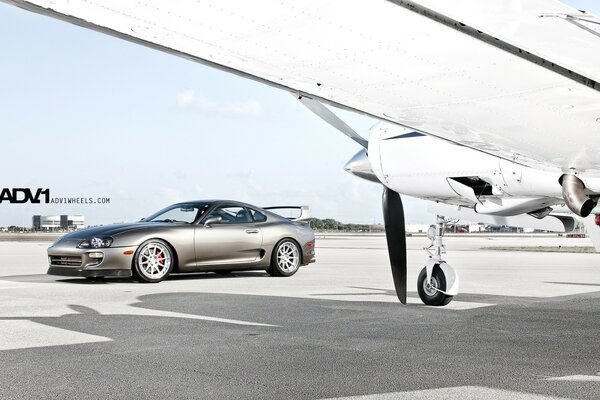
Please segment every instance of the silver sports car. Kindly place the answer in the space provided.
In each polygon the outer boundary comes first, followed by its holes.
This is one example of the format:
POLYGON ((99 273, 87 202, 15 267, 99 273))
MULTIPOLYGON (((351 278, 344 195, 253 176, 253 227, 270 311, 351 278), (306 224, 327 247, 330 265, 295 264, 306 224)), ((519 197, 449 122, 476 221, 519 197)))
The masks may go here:
POLYGON ((213 271, 223 275, 235 270, 266 270, 271 276, 290 276, 296 273, 301 265, 306 265, 315 261, 315 236, 311 228, 300 221, 306 218, 307 207, 297 207, 302 210, 300 218, 286 218, 268 210, 285 207, 262 208, 234 201, 214 200, 210 201, 191 201, 172 205, 136 223, 110 225, 85 229, 67 234, 58 240, 48 249, 49 263, 48 275, 81 276, 90 278, 109 277, 134 277, 144 282, 159 282, 167 278, 171 272, 213 271))

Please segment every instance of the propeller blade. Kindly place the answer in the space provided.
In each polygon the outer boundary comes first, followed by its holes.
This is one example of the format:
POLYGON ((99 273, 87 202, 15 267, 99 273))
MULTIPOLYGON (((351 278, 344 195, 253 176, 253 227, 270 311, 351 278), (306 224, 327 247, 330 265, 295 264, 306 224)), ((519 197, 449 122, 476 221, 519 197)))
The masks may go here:
POLYGON ((395 288, 398 298, 402 304, 406 304, 407 280, 407 264, 406 245, 405 224, 403 206, 400 195, 396 192, 384 186, 382 200, 384 220, 388 251, 395 288))
POLYGON ((339 117, 317 100, 301 95, 297 99, 310 110, 326 122, 365 148, 368 148, 368 141, 361 136, 343 121, 339 117))

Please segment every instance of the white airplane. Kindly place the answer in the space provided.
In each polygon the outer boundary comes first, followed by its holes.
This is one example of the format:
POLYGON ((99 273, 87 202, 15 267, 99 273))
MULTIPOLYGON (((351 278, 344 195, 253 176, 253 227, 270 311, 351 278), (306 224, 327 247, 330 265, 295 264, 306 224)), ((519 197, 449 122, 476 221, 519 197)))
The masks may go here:
POLYGON ((417 282, 420 298, 428 305, 445 305, 458 293, 458 275, 442 258, 443 215, 473 220, 502 219, 510 224, 560 231, 570 230, 569 218, 552 214, 552 206, 565 205, 584 220, 592 238, 600 237, 600 230, 593 222, 600 191, 600 18, 552 0, 307 0, 303 1, 181 0, 106 0, 98 3, 81 0, 0 0, 30 10, 173 54, 287 90, 315 112, 365 148, 346 166, 353 174, 384 184, 383 206, 388 248, 396 290, 400 301, 406 303, 406 251, 403 208, 399 193, 437 201, 438 225, 430 232, 433 252, 417 282), (349 128, 322 104, 329 104, 360 112, 386 122, 374 126, 368 141, 349 128), (406 162, 405 154, 422 154, 420 162, 406 162))

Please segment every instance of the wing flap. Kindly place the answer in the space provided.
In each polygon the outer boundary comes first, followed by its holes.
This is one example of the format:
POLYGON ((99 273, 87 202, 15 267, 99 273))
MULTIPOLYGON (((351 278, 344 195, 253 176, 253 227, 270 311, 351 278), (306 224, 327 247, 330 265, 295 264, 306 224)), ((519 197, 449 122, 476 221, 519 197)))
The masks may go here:
POLYGON ((554 0, 521 0, 517 1, 497 0, 488 0, 484 2, 477 0, 416 0, 414 2, 454 19, 545 59, 600 82, 600 18, 573 8, 554 0))

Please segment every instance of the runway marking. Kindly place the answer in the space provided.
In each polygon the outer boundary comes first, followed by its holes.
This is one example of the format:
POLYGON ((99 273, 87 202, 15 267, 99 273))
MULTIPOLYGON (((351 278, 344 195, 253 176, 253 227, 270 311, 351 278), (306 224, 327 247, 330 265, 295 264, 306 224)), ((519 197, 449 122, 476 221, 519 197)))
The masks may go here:
POLYGON ((49 326, 31 321, 27 320, 0 320, 0 350, 11 350, 40 347, 68 345, 112 341, 110 338, 83 333, 49 326))
POLYGON ((459 311, 468 310, 486 307, 490 306, 494 306, 497 304, 490 303, 486 303, 468 302, 457 300, 452 300, 449 304, 442 307, 431 306, 427 306, 423 304, 420 298, 408 297, 406 303, 411 304, 421 305, 425 307, 443 310, 455 310, 459 311))
MULTIPOLYGON (((374 288, 353 287, 351 288, 361 290, 361 292, 329 293, 310 294, 310 298, 314 298, 326 300, 346 301, 357 302, 376 302, 397 303, 399 302, 394 290, 374 288)), ((443 307, 439 307, 425 306, 418 297, 407 297, 407 303, 411 305, 418 305, 430 308, 452 310, 459 311, 468 310, 491 306, 497 305, 492 303, 486 303, 470 302, 455 300, 443 307)))
POLYGON ((495 400, 558 400, 563 398, 527 393, 491 388, 475 386, 464 386, 460 387, 454 387, 413 391, 387 393, 359 396, 343 397, 324 399, 322 400, 421 400, 435 400, 453 398, 459 398, 465 400, 494 399, 495 400))
POLYGON ((600 382, 600 375, 568 375, 570 376, 553 377, 547 378, 544 380, 553 381, 562 381, 585 382, 600 382))
POLYGON ((17 282, 5 281, 3 280, 0 278, 2 281, 2 286, 0 286, 0 289, 6 289, 21 288, 25 286, 31 286, 30 284, 22 282, 17 282))
MULTIPOLYGON (((354 302, 361 302, 370 303, 375 302, 396 303, 401 306, 398 299, 394 296, 393 298, 385 295, 376 295, 352 293, 344 293, 346 294, 332 295, 313 295, 312 298, 324 300, 330 300, 354 302)), ((419 298, 413 297, 407 297, 407 304, 442 310, 447 310, 462 311, 474 309, 491 306, 495 306, 497 304, 491 303, 464 302, 459 300, 454 300, 447 305, 442 307, 426 306, 419 298)))
POLYGON ((98 312, 103 315, 125 315, 148 316, 165 317, 185 319, 201 320, 224 323, 237 325, 248 326, 275 327, 281 327, 277 325, 255 322, 223 318, 175 312, 151 309, 139 307, 135 307, 131 305, 111 305, 102 307, 98 312))
MULTIPOLYGON (((0 351, 30 348, 113 341, 113 339, 50 326, 23 319, 16 320, 0 320, 0 351)), ((246 326, 280 327, 277 325, 215 317, 141 308, 124 305, 103 306, 98 310, 87 307, 72 307, 76 314, 86 314, 85 310, 103 315, 127 315, 176 318, 208 321, 246 326)))

